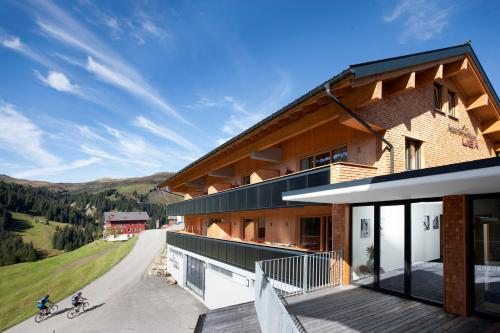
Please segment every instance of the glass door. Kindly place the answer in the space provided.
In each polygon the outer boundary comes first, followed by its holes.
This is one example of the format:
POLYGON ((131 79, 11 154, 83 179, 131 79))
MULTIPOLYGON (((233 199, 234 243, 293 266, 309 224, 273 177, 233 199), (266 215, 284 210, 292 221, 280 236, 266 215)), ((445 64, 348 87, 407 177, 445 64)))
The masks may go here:
POLYGON ((475 310, 482 313, 492 314, 498 316, 500 315, 500 195, 496 196, 483 198, 476 198, 472 200, 472 230, 474 246, 473 249, 473 269, 474 285, 473 289, 474 293, 475 310))
POLYGON ((379 288, 403 293, 405 290, 405 205, 387 205, 379 207, 379 259, 377 263, 378 273, 378 284, 379 288))

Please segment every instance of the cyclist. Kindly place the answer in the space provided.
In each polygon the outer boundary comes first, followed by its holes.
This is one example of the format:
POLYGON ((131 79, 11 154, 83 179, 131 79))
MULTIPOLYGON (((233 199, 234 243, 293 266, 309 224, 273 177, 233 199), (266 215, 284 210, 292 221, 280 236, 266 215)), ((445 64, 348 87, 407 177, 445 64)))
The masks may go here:
POLYGON ((80 306, 78 305, 82 303, 86 300, 86 299, 82 297, 82 292, 80 291, 71 298, 71 302, 74 307, 80 306))
POLYGON ((48 302, 50 305, 49 296, 50 295, 46 295, 38 301, 37 306, 37 307, 44 315, 47 314, 48 309, 46 305, 48 302))

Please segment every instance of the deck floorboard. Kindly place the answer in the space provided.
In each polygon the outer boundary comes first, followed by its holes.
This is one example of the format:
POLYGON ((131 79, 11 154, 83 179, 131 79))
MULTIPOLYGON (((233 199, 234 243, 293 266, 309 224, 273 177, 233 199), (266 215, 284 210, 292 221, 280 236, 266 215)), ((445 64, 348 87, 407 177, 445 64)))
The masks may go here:
MULTIPOLYGON (((288 297, 283 300, 285 306, 301 331, 306 332, 331 332, 335 333, 352 332, 403 332, 407 333, 428 332, 500 332, 500 322, 475 316, 467 317, 461 317, 445 313, 441 307, 427 304, 363 288, 349 286, 318 290, 306 294, 288 297)), ((260 332, 260 328, 257 318, 253 302, 215 310, 211 310, 207 313, 202 332, 260 332)))

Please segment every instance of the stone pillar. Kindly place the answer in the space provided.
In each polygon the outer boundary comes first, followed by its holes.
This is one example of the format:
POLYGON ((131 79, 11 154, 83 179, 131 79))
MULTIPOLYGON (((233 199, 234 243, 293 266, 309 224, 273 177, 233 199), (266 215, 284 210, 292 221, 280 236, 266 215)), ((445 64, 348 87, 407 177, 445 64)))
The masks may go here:
POLYGON ((344 284, 350 284, 350 251, 349 241, 350 243, 349 234, 349 220, 350 206, 347 204, 332 204, 333 238, 333 250, 343 250, 343 258, 342 273, 343 277, 342 282, 344 284))
POLYGON ((468 221, 467 206, 467 197, 463 195, 443 197, 443 219, 442 223, 443 231, 443 253, 444 275, 444 310, 449 313, 464 316, 470 315, 471 301, 468 291, 469 285, 469 272, 467 225, 468 221))

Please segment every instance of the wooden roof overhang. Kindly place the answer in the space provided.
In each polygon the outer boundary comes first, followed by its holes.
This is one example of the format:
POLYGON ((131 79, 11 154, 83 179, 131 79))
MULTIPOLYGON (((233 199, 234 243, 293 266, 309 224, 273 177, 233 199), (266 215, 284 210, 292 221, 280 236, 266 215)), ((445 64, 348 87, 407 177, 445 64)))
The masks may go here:
MULTIPOLYGON (((480 120, 482 133, 489 136, 495 144, 495 149, 500 152, 500 104, 497 96, 472 49, 469 43, 453 47, 372 62, 354 65, 283 108, 184 168, 159 186, 162 187, 169 186, 171 190, 184 191, 188 188, 203 187, 205 178, 218 170, 222 170, 237 161, 247 157, 254 152, 271 147, 285 140, 332 120, 337 119, 342 124, 359 130, 366 131, 357 121, 344 112, 325 95, 324 84, 329 82, 335 95, 346 105, 352 108, 358 108, 378 100, 410 90, 419 86, 446 79, 451 80, 465 99, 467 110, 473 113, 480 120)), ((385 130, 375 124, 371 124, 376 131, 385 130)))

